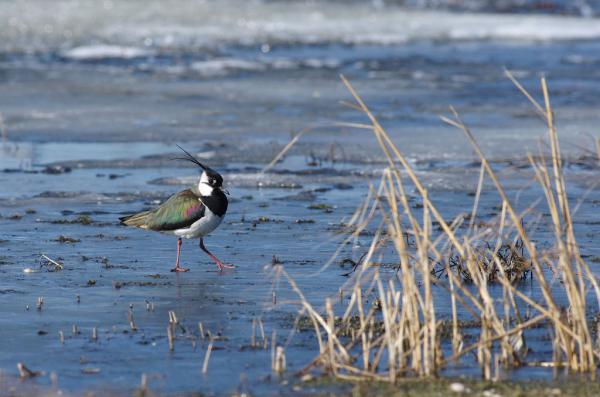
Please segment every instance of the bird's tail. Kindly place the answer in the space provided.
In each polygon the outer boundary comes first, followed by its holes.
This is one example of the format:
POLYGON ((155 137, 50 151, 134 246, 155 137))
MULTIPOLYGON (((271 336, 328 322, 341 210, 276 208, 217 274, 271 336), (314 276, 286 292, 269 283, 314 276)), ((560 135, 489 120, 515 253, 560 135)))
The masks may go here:
POLYGON ((138 213, 119 218, 120 222, 125 225, 129 226, 142 227, 142 228, 146 226, 146 221, 148 214, 149 216, 150 211, 144 211, 139 213, 138 213))

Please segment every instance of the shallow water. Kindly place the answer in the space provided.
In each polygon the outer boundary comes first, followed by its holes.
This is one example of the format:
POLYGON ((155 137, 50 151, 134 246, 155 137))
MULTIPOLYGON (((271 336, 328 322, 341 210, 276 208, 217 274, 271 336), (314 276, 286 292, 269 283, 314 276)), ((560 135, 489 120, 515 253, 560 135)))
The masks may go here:
MULTIPOLYGON (((36 1, 5 4, 0 11, 0 108, 5 134, 0 151, 0 371, 14 377, 17 361, 57 377, 60 389, 76 393, 88 390, 128 393, 138 385, 142 374, 148 374, 150 389, 170 394, 197 391, 218 396, 241 390, 261 395, 294 393, 292 373, 311 361, 318 349, 310 332, 292 332, 298 301, 286 283, 272 283, 273 256, 293 276, 308 299, 319 307, 347 281, 338 259, 360 256, 370 242, 370 235, 345 248, 329 268, 321 269, 339 245, 339 223, 348 219, 366 195, 369 185, 378 183, 385 163, 370 131, 339 127, 338 122, 365 122, 365 117, 339 102, 351 98, 339 79, 340 72, 349 78, 414 167, 446 220, 470 211, 480 168, 464 137, 438 120, 453 104, 473 130, 520 210, 543 195, 531 185, 532 171, 523 165, 527 150, 536 150, 546 130, 530 106, 503 74, 506 67, 539 99, 539 75, 547 75, 564 152, 571 203, 580 203, 574 219, 583 253, 591 264, 598 263, 598 164, 593 160, 599 102, 598 4, 561 1, 552 3, 553 9, 537 10, 529 2, 515 4, 479 1, 464 3, 464 9, 489 12, 485 14, 447 12, 453 3, 408 2, 409 9, 393 4, 353 2, 319 2, 284 4, 280 2, 181 2, 165 11, 158 2, 55 2, 58 12, 48 16, 36 1), (194 181, 197 170, 173 160, 177 142, 223 173, 232 197, 226 220, 207 240, 207 247, 238 268, 220 274, 192 241, 184 243, 183 261, 192 271, 178 275, 170 273, 176 250, 175 238, 118 226, 117 217, 154 206, 194 181), (289 373, 280 379, 270 373, 272 331, 285 346, 289 373), (285 159, 266 173, 261 172, 293 134, 311 128, 285 159), (199 336, 198 321, 219 338, 214 345, 207 376, 201 373, 207 342, 199 336), (268 349, 249 348, 253 321, 261 318, 270 344, 268 349), (169 352, 166 332, 171 309, 181 321, 173 352, 169 352), (40 265, 40 253, 65 263, 62 271, 52 271, 40 265), (309 209, 310 204, 330 204, 331 211, 309 209), (83 215, 91 217, 91 224, 71 223, 83 215), (138 331, 131 331, 128 316, 131 310, 138 331), (39 296, 45 301, 40 311, 35 306, 39 296), (72 243, 56 241, 62 236, 76 240, 72 243), (99 340, 90 339, 95 326, 99 340)), ((484 186, 479 213, 483 221, 497 215, 498 196, 489 185, 484 186)), ((527 341, 541 358, 547 352, 546 330, 534 330, 527 341)), ((550 369, 524 368, 505 375, 511 378, 552 377, 550 369)), ((444 373, 480 375, 474 363, 468 359, 444 373)), ((538 230, 534 237, 542 248, 551 238, 538 230)), ((47 374, 26 384, 51 385, 47 374)), ((522 285, 533 298, 540 296, 535 286, 522 285)), ((546 208, 540 204, 536 211, 543 221, 546 208)), ((395 262, 388 252, 383 263, 395 262)))
MULTIPOLYGON (((337 208, 331 213, 306 209, 311 201, 277 200, 301 190, 230 187, 234 198, 224 225, 207 240, 207 245, 222 258, 237 265, 236 271, 217 272, 215 266, 197 249, 197 242, 185 242, 182 262, 192 270, 187 274, 169 273, 174 261, 175 241, 172 237, 145 233, 117 225, 116 219, 120 214, 142 209, 158 197, 163 198, 181 187, 132 184, 127 179, 145 181, 167 173, 175 177, 181 170, 144 170, 119 179, 96 178, 93 173, 107 171, 84 169, 61 175, 29 174, 24 176, 53 180, 54 191, 71 192, 67 185, 87 178, 96 183, 79 185, 76 196, 58 197, 39 197, 47 186, 30 181, 18 201, 2 200, 2 266, 3 334, 13 336, 2 340, 2 368, 13 368, 16 360, 26 362, 28 366, 56 372, 60 387, 70 390, 104 389, 129 390, 139 381, 142 373, 148 374, 152 389, 167 392, 199 390, 216 392, 234 392, 240 374, 245 373, 252 390, 258 392, 277 385, 260 379, 270 374, 270 350, 249 348, 252 320, 262 318, 268 338, 276 328, 281 341, 285 340, 293 323, 294 307, 280 303, 272 309, 272 286, 268 276, 273 256, 286 265, 318 303, 328 292, 322 286, 338 284, 340 271, 321 273, 318 285, 311 286, 309 274, 316 272, 328 257, 332 244, 321 244, 313 236, 323 235, 328 225, 339 220, 339 213, 350 213, 353 202, 339 203, 340 193, 314 194, 319 203, 331 202, 337 208), (211 356, 209 375, 203 376, 200 371, 207 344, 199 338, 197 325, 199 321, 214 335, 222 335, 211 356), (186 332, 179 331, 174 352, 169 353, 166 338, 169 310, 174 310, 186 332), (50 272, 38 265, 40 252, 66 264, 62 271, 50 272), (92 225, 50 223, 62 219, 75 219, 80 213, 91 214, 92 225), (126 317, 131 307, 139 331, 131 332, 126 317), (71 244, 54 241, 61 235, 81 240, 71 244), (100 373, 81 377, 83 368, 100 368, 100 373), (37 296, 45 298, 42 310, 35 309, 37 296), (98 341, 91 341, 92 327, 98 327, 98 341), (65 334, 65 344, 61 345, 58 334, 62 330, 65 334), (77 324, 79 334, 72 335, 72 324, 77 324), (154 306, 153 311, 146 311, 146 301, 154 306), (10 219, 15 213, 23 214, 22 219, 10 219), (311 254, 299 257, 297 249, 311 254), (310 220, 315 223, 297 223, 297 220, 310 220), (24 268, 32 268, 36 272, 24 273, 24 268), (270 221, 256 221, 265 215, 270 221), (190 338, 198 339, 194 349, 190 338)), ((313 352, 304 348, 304 336, 298 335, 290 343, 288 362, 291 367, 310 361, 313 352)), ((4 174, 7 184, 16 184, 23 174, 4 174)), ((277 291, 277 299, 282 302, 291 297, 287 290, 277 291)), ((328 185, 303 186, 304 190, 328 185)))
MULTIPOLYGON (((338 259, 324 271, 323 267, 337 247, 339 236, 334 233, 340 221, 349 217, 365 195, 368 184, 376 182, 379 166, 353 163, 312 165, 310 156, 292 156, 264 175, 255 170, 262 164, 232 163, 221 170, 232 194, 232 202, 225 223, 207 239, 207 245, 220 257, 237 265, 236 270, 220 273, 191 240, 183 245, 183 264, 191 269, 190 273, 171 274, 176 246, 174 237, 118 226, 117 217, 154 205, 194 180, 195 169, 142 166, 144 158, 163 147, 147 146, 147 151, 140 151, 135 168, 96 168, 102 161, 83 160, 71 172, 55 175, 31 172, 45 169, 39 164, 25 173, 9 172, 0 174, 4 186, 14 186, 17 190, 0 198, 2 301, 2 330, 0 367, 9 374, 14 373, 16 362, 25 362, 30 368, 56 374, 60 389, 75 392, 87 390, 118 392, 134 390, 143 373, 149 377, 150 389, 166 393, 200 391, 215 395, 246 390, 260 394, 288 391, 288 377, 273 377, 270 370, 271 338, 275 331, 278 343, 285 344, 289 374, 301 368, 312 360, 318 349, 311 332, 292 332, 298 299, 284 281, 273 284, 271 266, 274 256, 284 265, 310 301, 319 307, 347 281, 338 259), (206 376, 200 372, 208 342, 199 336, 198 321, 217 338, 206 376), (269 343, 267 349, 250 347, 253 320, 262 320, 269 343), (167 339, 168 312, 174 310, 182 326, 177 328, 174 352, 169 351, 167 339), (40 263, 40 253, 65 264, 60 272, 40 263), (283 176, 289 188, 271 187, 263 184, 283 176), (307 208, 314 203, 332 205, 331 213, 307 208), (91 224, 67 223, 83 215, 91 217, 91 224), (132 312, 137 331, 131 331, 127 313, 132 312), (61 235, 77 240, 73 243, 56 241, 61 235), (41 311, 36 308, 37 297, 44 297, 41 311), (97 327, 97 340, 92 339, 92 328, 97 327), (60 342, 59 331, 64 332, 64 345, 60 342)), ((462 212, 472 203, 468 192, 438 183, 453 177, 474 188, 479 168, 453 162, 427 163, 415 165, 424 181, 430 185, 437 205, 448 220, 462 212)), ((594 192, 584 200, 576 218, 585 255, 600 258, 600 251, 591 244, 598 232, 588 221, 595 214, 598 198, 594 192)), ((502 173, 512 195, 519 192, 519 202, 528 203, 541 194, 533 189, 519 191, 531 175, 510 168, 502 173)), ((489 186, 483 192, 480 214, 483 220, 495 215, 496 195, 489 186)), ((546 330, 533 330, 527 339, 534 352, 530 357, 544 357, 546 330)), ((342 250, 340 258, 357 256, 367 248, 371 237, 365 236, 355 245, 342 250)), ((445 374, 479 374, 476 367, 468 358, 461 364, 449 367, 445 374)), ((506 375, 513 378, 551 377, 550 370, 522 369, 506 375)), ((112 145, 97 145, 97 159, 111 159, 112 145)), ((540 296, 535 285, 522 287, 533 297, 540 296)), ((585 186, 573 185, 573 195, 579 197, 585 186)), ((49 376, 34 381, 41 385, 51 385, 49 376)), ((87 144, 78 144, 77 149, 88 154, 87 144)), ((385 256, 382 263, 395 259, 385 256)), ((449 315, 440 310, 440 318, 449 315)))

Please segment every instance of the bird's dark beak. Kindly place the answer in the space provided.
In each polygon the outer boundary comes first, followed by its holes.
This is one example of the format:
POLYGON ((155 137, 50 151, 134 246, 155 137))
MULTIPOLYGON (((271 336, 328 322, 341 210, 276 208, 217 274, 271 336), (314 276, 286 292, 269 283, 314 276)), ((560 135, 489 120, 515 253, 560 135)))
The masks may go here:
POLYGON ((227 195, 230 195, 229 191, 226 189, 222 187, 221 186, 221 190, 227 195))

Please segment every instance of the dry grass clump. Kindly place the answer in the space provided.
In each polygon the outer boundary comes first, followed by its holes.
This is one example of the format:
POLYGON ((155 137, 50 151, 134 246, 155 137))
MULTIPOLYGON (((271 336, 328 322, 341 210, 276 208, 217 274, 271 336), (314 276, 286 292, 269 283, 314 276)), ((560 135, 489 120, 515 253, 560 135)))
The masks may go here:
POLYGON ((319 354, 303 372, 318 367, 339 378, 384 380, 393 382, 404 375, 433 376, 450 363, 458 361, 468 353, 473 353, 485 379, 497 378, 500 368, 518 367, 527 363, 526 332, 544 323, 551 335, 553 354, 543 364, 548 366, 565 367, 572 371, 595 373, 600 354, 586 315, 590 293, 600 302, 600 289, 587 263, 583 260, 575 237, 563 171, 562 160, 546 82, 541 80, 544 103, 540 104, 507 72, 508 76, 531 103, 547 127, 551 156, 541 153, 529 155, 528 159, 543 192, 550 220, 548 227, 553 237, 552 248, 541 250, 529 236, 525 219, 528 211, 518 212, 471 132, 452 107, 453 118, 442 117, 443 121, 462 131, 481 161, 480 179, 468 227, 461 227, 463 218, 448 222, 441 216, 427 190, 413 171, 409 163, 347 80, 342 79, 356 102, 349 105, 364 113, 370 123, 351 126, 372 131, 388 163, 378 186, 372 188, 363 205, 357 210, 349 225, 353 230, 347 241, 354 239, 370 225, 379 225, 368 251, 345 289, 348 300, 335 306, 340 316, 334 315, 334 300, 327 298, 323 311, 312 306, 281 265, 274 267, 277 275, 283 276, 300 297, 301 313, 310 319, 320 350, 319 354), (492 183, 499 196, 501 209, 494 228, 476 228, 477 207, 484 179, 492 183), (391 247, 397 256, 398 271, 383 273, 373 260, 391 247), (536 300, 520 290, 518 281, 530 277, 542 296, 536 300), (479 335, 475 342, 467 344, 460 325, 466 321, 479 328, 479 335), (408 185, 418 193, 421 206, 410 205, 407 191, 408 185), (442 349, 442 337, 451 339, 451 349, 442 349), (567 304, 558 305, 556 295, 564 296, 567 304), (551 284, 556 276, 562 282, 551 284))
MULTIPOLYGON (((498 247, 493 247, 489 241, 484 243, 484 247, 474 249, 475 260, 478 262, 478 267, 484 271, 488 284, 499 283, 500 277, 505 277, 512 283, 525 281, 533 277, 531 261, 524 252, 523 240, 519 239, 513 243, 503 243, 498 247)), ((456 273, 462 280, 466 284, 472 284, 474 280, 464 257, 459 254, 455 253, 448 258, 447 263, 438 264, 432 271, 433 275, 438 278, 447 278, 446 270, 450 270, 456 273)))

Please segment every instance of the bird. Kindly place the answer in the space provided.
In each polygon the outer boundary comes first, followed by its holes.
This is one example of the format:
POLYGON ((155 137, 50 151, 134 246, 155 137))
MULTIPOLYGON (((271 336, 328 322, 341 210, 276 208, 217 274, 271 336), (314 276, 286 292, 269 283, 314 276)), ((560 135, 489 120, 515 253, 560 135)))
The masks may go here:
POLYGON ((182 239, 192 239, 199 238, 199 246, 214 262, 220 271, 227 268, 232 268, 236 266, 223 263, 205 247, 204 237, 216 229, 221 223, 227 211, 228 205, 228 200, 225 193, 229 194, 227 190, 223 188, 223 178, 218 172, 203 164, 195 157, 180 146, 176 145, 184 152, 185 157, 179 157, 174 159, 189 161, 199 166, 202 170, 198 182, 188 189, 179 192, 173 195, 161 205, 153 209, 137 213, 119 218, 121 224, 173 235, 177 237, 177 254, 175 267, 170 270, 174 272, 186 272, 190 270, 180 266, 180 259, 182 243, 182 239))

